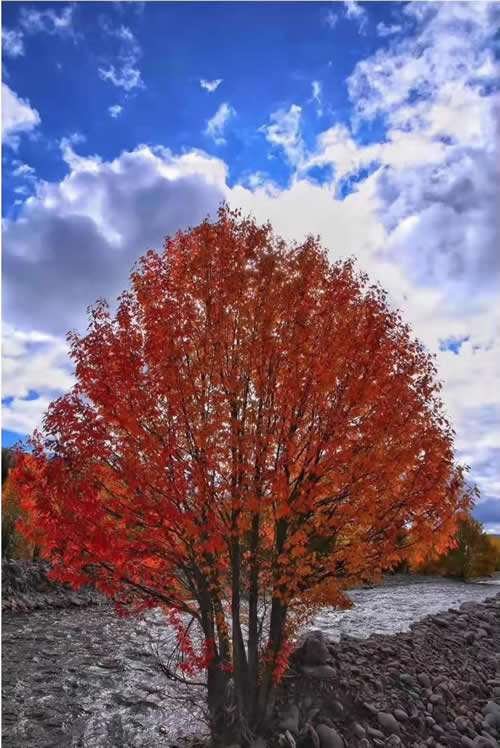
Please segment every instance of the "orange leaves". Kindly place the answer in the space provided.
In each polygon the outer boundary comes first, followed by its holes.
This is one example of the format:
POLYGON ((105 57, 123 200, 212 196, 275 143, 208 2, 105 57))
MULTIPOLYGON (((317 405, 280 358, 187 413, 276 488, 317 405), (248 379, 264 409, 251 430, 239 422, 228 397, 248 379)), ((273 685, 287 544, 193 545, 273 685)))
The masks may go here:
MULTIPOLYGON (((456 512, 470 506, 462 469, 454 469, 453 433, 442 412, 433 360, 386 303, 384 292, 357 271, 353 261, 332 265, 318 241, 309 237, 301 246, 289 247, 266 227, 223 207, 218 218, 167 240, 163 253, 148 252, 134 270, 130 292, 122 296, 115 317, 103 302, 93 307, 88 335, 70 338, 77 383, 73 390, 51 406, 33 455, 24 455, 15 470, 16 490, 43 540, 43 552, 53 556, 66 578, 77 580, 92 564, 109 596, 160 601, 163 606, 184 609, 188 600, 212 598, 204 622, 231 602, 233 574, 246 594, 252 585, 259 601, 270 595, 288 610, 324 604, 347 605, 343 588, 393 565, 398 559, 426 554, 430 547, 445 547, 453 531, 456 512)), ((228 630, 227 621, 217 620, 218 630, 228 630)))

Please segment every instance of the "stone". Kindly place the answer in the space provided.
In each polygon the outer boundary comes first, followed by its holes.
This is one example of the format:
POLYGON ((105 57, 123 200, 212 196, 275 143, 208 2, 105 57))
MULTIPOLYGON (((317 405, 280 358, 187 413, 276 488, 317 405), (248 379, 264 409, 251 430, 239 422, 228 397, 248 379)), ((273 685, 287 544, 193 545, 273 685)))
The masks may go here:
POLYGON ((413 676, 407 673, 403 673, 401 674, 400 675, 400 680, 403 684, 412 688, 413 688, 417 685, 413 676))
POLYGON ((377 718, 381 726, 382 726, 386 733, 399 733, 400 729, 400 726, 397 720, 392 714, 385 712, 380 712, 377 714, 377 718))
POLYGON ((431 688, 431 681, 429 677, 426 673, 418 673, 417 678, 418 682, 425 688, 431 688))
POLYGON ((495 702, 491 700, 487 702, 487 703, 483 709, 483 712, 489 714, 497 715, 497 716, 500 721, 500 705, 495 702))
POLYGON ((308 633, 303 639, 298 651, 302 664, 310 666, 326 664, 330 659, 330 652, 328 646, 328 640, 320 630, 308 633))
POLYGON ((309 723, 306 728, 306 735, 309 739, 309 745, 312 745, 313 748, 320 748, 320 740, 318 735, 316 731, 313 726, 309 723))
POLYGON ((484 736, 476 736, 473 741, 474 748, 498 748, 496 741, 492 738, 487 738, 484 736))
POLYGON ((469 725, 469 721, 466 717, 460 716, 455 719, 455 724, 457 728, 460 732, 464 732, 468 729, 469 725))
POLYGON ((283 714, 280 719, 278 725, 279 729, 283 731, 289 730, 293 734, 298 734, 299 730, 299 707, 295 704, 291 704, 283 714))
POLYGON ((309 677, 317 679, 331 679, 337 677, 337 672, 332 666, 324 664, 326 665, 307 666, 303 666, 302 669, 303 674, 309 677))
POLYGON ((442 695, 438 693, 435 693, 431 695, 430 700, 431 704, 435 705, 438 704, 443 704, 444 700, 442 695))
POLYGON ((368 726, 367 729, 367 733, 370 737, 383 739, 384 737, 384 733, 377 729, 370 726, 368 726))
POLYGON ((395 717, 399 721, 403 721, 408 720, 408 716, 407 712, 400 708, 396 708, 393 712, 395 717))
POLYGON ((360 739, 365 737, 366 735, 366 730, 360 723, 356 722, 352 724, 352 730, 355 736, 360 739))
POLYGON ((345 744, 343 739, 339 733, 335 729, 324 724, 320 724, 316 729, 316 731, 320 740, 320 744, 321 748, 344 748, 345 744))

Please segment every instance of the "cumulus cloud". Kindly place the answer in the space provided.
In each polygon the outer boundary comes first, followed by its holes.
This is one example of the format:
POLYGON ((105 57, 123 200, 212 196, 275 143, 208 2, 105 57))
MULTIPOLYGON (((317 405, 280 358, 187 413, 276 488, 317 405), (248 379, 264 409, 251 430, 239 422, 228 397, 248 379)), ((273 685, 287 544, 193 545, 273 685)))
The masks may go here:
POLYGON ((3 427, 21 435, 32 432, 36 427, 40 427, 42 417, 52 399, 72 386, 73 378, 65 340, 57 337, 31 330, 27 331, 17 330, 5 322, 2 329, 2 353, 3 411, 3 427))
POLYGON ((215 80, 200 79, 199 83, 200 83, 201 88, 209 92, 209 93, 213 93, 220 85, 223 81, 223 79, 213 79, 215 80))
POLYGON ((12 30, 5 28, 2 31, 2 50, 5 55, 14 58, 24 55, 25 51, 22 31, 18 30, 12 30))
POLYGON ((274 112, 270 116, 271 124, 260 127, 260 131, 264 133, 268 142, 274 146, 283 149, 290 163, 299 166, 303 160, 304 156, 304 146, 301 131, 301 122, 302 110, 300 106, 293 104, 288 110, 280 109, 274 112))
POLYGON ((223 102, 219 107, 214 115, 207 122, 205 130, 205 134, 212 138, 217 145, 224 145, 226 141, 224 135, 227 123, 236 115, 236 111, 227 102, 223 102))
MULTIPOLYGON (((127 273, 135 257, 150 246, 158 247, 164 234, 200 220, 224 199, 263 220, 270 219, 278 232, 291 239, 302 239, 307 233, 319 233, 332 258, 358 256, 360 266, 389 290, 391 303, 399 307, 415 333, 436 356, 445 407, 455 427, 458 458, 472 467, 471 476, 484 495, 476 514, 492 528, 500 525, 498 512, 500 488, 499 310, 492 285, 498 278, 498 97, 494 84, 497 66, 490 41, 496 7, 479 4, 415 4, 405 5, 406 23, 414 23, 414 34, 403 38, 391 33, 383 49, 358 63, 348 83, 358 123, 378 118, 387 126, 384 139, 363 146, 355 127, 337 123, 321 134, 311 149, 307 149, 301 131, 302 109, 297 105, 274 112, 262 131, 270 144, 285 153, 294 176, 286 188, 279 188, 260 173, 247 176, 244 183, 228 188, 225 162, 195 151, 177 157, 162 148, 141 147, 110 162, 74 152, 75 143, 65 142, 63 154, 70 173, 58 184, 39 183, 36 194, 23 205, 17 219, 4 222, 5 318, 18 329, 32 330, 34 318, 44 332, 57 337, 68 328, 83 324, 82 309, 100 295, 111 298, 127 285, 127 273), (308 178, 310 168, 332 165, 334 178, 320 185, 308 178), (451 338, 462 341, 458 356, 442 343, 451 338), (352 179, 348 192, 338 189, 352 179)), ((16 396, 9 423, 25 424, 36 409, 25 388, 16 396)))
POLYGON ((19 142, 19 135, 33 130, 41 121, 39 113, 32 108, 29 101, 21 98, 6 84, 2 82, 2 126, 4 139, 4 143, 12 147, 16 148, 19 142))
POLYGON ((196 151, 175 157, 166 149, 141 146, 110 162, 103 162, 98 157, 77 155, 69 141, 62 144, 64 158, 71 171, 60 183, 38 182, 35 195, 25 202, 16 218, 4 220, 4 319, 20 329, 32 329, 35 319, 39 329, 52 334, 64 334, 67 330, 84 324, 86 307, 101 296, 113 299, 128 283, 129 272, 136 258, 150 247, 161 247, 164 235, 197 222, 216 209, 224 197, 226 168, 219 160, 196 151))
MULTIPOLYGON (((405 9, 408 15, 419 13, 418 32, 358 63, 349 81, 349 90, 361 120, 381 116, 388 122, 388 142, 398 142, 411 154, 411 140, 422 143, 420 163, 383 161, 386 167, 380 174, 378 186, 383 208, 381 214, 389 234, 388 251, 399 257, 417 282, 462 284, 461 292, 480 283, 484 290, 498 275, 500 264, 498 248, 500 242, 498 181, 500 176, 500 164, 498 159, 500 96, 491 91, 499 72, 492 45, 493 16, 498 15, 498 8, 480 3, 469 7, 463 4, 445 3, 405 9)), ((390 149, 383 145, 385 156, 390 149)))
POLYGON ((108 110, 109 115, 113 118, 118 118, 123 111, 123 107, 120 105, 116 104, 109 107, 108 110))

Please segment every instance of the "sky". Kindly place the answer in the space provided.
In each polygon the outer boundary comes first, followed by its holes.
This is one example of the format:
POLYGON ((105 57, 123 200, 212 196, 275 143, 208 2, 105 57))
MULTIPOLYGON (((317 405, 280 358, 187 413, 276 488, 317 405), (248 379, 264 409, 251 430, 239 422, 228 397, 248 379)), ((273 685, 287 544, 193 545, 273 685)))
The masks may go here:
POLYGON ((33 431, 50 402, 73 385, 65 335, 69 329, 85 330, 87 306, 102 296, 112 301, 127 286, 131 266, 149 248, 161 248, 164 237, 214 214, 222 200, 272 224, 284 238, 302 240, 308 233, 319 234, 332 259, 356 256, 358 266, 383 285, 417 336, 435 356, 445 409, 455 428, 457 459, 471 468, 470 477, 482 493, 474 514, 491 531, 500 533, 500 150, 500 3, 352 2, 317 3, 138 3, 2 3, 3 249, 3 445, 10 445, 33 431))

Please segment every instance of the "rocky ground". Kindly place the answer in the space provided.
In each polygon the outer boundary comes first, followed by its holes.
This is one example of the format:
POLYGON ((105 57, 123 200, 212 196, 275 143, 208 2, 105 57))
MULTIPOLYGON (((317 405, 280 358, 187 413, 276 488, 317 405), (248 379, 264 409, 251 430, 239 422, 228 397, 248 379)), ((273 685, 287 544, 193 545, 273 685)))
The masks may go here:
POLYGON ((279 744, 300 748, 329 748, 381 746, 434 747, 494 747, 500 745, 500 593, 480 603, 469 602, 441 614, 427 617, 411 626, 410 631, 392 635, 374 634, 363 640, 343 636, 339 643, 332 641, 319 630, 308 634, 294 655, 292 668, 281 708, 279 744))
POLYGON ((53 608, 59 609, 63 608, 80 607, 102 603, 102 597, 90 588, 83 588, 77 592, 65 586, 48 581, 47 574, 49 567, 48 563, 41 561, 2 560, 2 612, 17 613, 28 613, 32 611, 53 608))
MULTIPOLYGON (((326 612, 315 621, 316 629, 304 638, 295 655, 277 713, 277 728, 269 743, 284 748, 321 748, 387 746, 418 748, 425 746, 500 746, 500 597, 492 587, 439 581, 391 579, 386 587, 352 592, 356 607, 347 612, 326 612), (411 624, 427 612, 435 613, 411 624), (392 634, 396 626, 407 630, 392 634)), ((46 581, 46 569, 37 564, 11 562, 3 567, 2 741, 6 748, 104 747, 156 748, 181 744, 181 736, 204 736, 198 695, 187 702, 176 685, 167 683, 155 656, 170 647, 173 634, 153 610, 144 620, 122 620, 91 589, 76 594, 46 581)))

